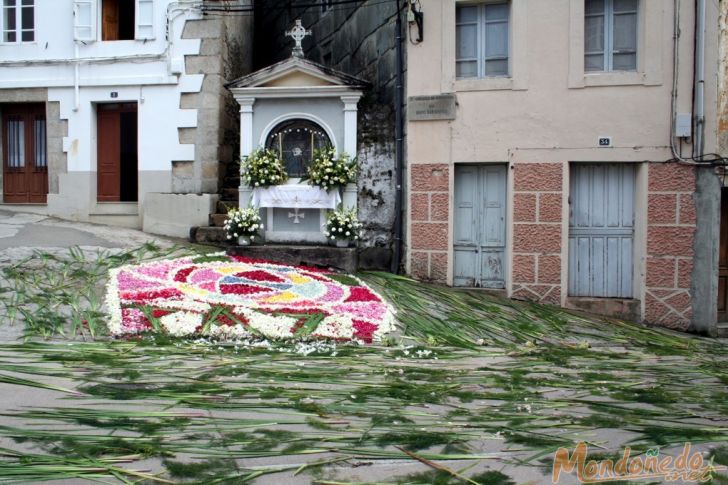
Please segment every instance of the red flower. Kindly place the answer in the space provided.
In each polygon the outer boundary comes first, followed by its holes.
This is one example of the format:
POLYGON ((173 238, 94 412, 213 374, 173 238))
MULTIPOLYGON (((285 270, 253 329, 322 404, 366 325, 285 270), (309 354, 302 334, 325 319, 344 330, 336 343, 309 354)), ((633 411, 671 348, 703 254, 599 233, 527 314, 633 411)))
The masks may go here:
POLYGON ((374 332, 378 329, 378 325, 373 324, 365 321, 357 320, 352 320, 352 325, 354 329, 354 337, 355 337, 367 343, 371 343, 372 341, 374 332))
POLYGON ((378 302, 381 300, 377 296, 372 293, 368 288, 362 287, 351 287, 350 290, 350 296, 344 302, 367 302, 371 301, 378 302))
POLYGON ((222 294, 229 294, 244 295, 265 292, 269 292, 273 291, 272 289, 263 287, 250 285, 240 284, 220 284, 220 290, 222 294))
POLYGON ((152 312, 152 316, 155 318, 160 318, 173 312, 165 310, 159 309, 154 309, 152 312))
POLYGON ((191 266, 182 269, 176 273, 174 277, 174 281, 179 282, 186 282, 188 277, 197 267, 195 266, 191 266))
POLYGON ((182 293, 176 289, 172 288, 164 288, 159 290, 139 291, 131 291, 121 292, 120 297, 125 300, 139 302, 144 302, 157 299, 170 299, 182 296, 182 293))
POLYGON ((284 280, 272 274, 265 271, 259 270, 254 271, 249 271, 241 272, 234 275, 237 277, 245 278, 250 280, 267 282, 278 283, 283 283, 284 280))

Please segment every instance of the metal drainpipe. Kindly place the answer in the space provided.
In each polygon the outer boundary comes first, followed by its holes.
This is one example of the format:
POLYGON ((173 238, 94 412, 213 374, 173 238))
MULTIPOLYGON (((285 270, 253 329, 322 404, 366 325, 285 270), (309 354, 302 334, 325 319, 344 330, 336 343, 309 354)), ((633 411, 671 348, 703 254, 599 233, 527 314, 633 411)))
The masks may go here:
POLYGON ((395 206, 394 239, 394 252, 390 270, 393 273, 398 273, 401 264, 402 256, 403 222, 402 212, 403 206, 403 116, 402 108, 403 104, 403 56, 402 37, 401 0, 396 0, 397 15, 396 22, 396 61, 395 134, 396 139, 395 152, 396 191, 395 206))
POLYGON ((697 0, 696 7, 696 17, 695 82, 695 121, 696 125, 695 132, 695 154, 699 162, 704 152, 705 112, 704 99, 705 77, 705 39, 706 17, 706 4, 705 0, 697 0))

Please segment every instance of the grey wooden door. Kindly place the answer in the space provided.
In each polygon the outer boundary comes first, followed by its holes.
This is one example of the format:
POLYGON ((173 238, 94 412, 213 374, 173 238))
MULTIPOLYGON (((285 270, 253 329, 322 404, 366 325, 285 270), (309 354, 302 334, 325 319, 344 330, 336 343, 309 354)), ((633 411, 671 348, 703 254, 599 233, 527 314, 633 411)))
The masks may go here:
POLYGON ((494 288, 505 288, 505 241, 506 169, 505 165, 490 165, 480 166, 462 165, 456 167, 455 176, 454 260, 454 286, 494 288))
POLYGON ((572 164, 570 180, 569 261, 568 292, 570 296, 633 298, 634 189, 635 172, 633 164, 617 164, 572 164))

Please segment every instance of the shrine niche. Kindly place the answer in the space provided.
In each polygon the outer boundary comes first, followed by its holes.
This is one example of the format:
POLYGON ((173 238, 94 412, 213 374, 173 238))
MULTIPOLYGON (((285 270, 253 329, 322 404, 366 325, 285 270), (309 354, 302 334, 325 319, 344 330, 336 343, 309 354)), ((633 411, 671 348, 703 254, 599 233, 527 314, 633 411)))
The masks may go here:
POLYGON ((228 86, 240 106, 240 138, 241 156, 246 156, 261 148, 272 150, 284 164, 288 177, 285 183, 268 187, 250 187, 242 180, 239 189, 240 207, 250 205, 260 209, 265 226, 264 237, 267 242, 308 243, 324 243, 328 241, 323 232, 327 212, 338 208, 357 209, 357 191, 355 183, 338 190, 326 191, 303 180, 316 150, 332 147, 339 153, 345 153, 352 157, 357 155, 357 106, 367 82, 305 59, 301 47, 301 41, 308 33, 298 21, 288 34, 297 42, 290 58, 231 82, 228 86))

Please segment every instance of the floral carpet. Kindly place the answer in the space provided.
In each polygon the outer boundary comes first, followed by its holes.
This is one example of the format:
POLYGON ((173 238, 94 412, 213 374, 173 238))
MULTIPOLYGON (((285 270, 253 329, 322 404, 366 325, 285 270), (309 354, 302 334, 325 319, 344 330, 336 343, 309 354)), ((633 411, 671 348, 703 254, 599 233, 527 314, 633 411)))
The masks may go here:
POLYGON ((223 340, 232 340, 257 337, 271 339, 325 339, 371 343, 394 330, 394 309, 377 294, 357 278, 315 268, 284 265, 241 257, 217 254, 201 257, 186 257, 125 266, 112 270, 107 287, 106 303, 110 316, 109 329, 112 335, 121 336, 156 331, 179 337, 197 335, 223 340))

